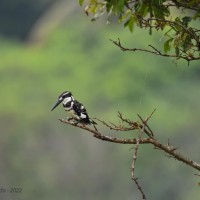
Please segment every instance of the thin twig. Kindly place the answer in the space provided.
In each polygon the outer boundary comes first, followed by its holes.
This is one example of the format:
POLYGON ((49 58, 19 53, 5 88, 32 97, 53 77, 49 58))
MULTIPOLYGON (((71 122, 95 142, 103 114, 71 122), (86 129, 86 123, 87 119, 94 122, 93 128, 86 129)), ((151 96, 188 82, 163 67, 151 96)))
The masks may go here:
POLYGON ((135 165, 137 158, 138 151, 139 149, 140 139, 141 141, 142 132, 141 132, 138 139, 136 139, 136 144, 134 149, 135 149, 133 156, 131 167, 131 174, 133 180, 135 177, 135 165))
POLYGON ((144 125, 140 133, 139 138, 135 141, 137 141, 135 146, 135 150, 133 156, 131 167, 131 175, 132 179, 135 183, 142 196, 142 199, 146 200, 146 196, 143 190, 138 181, 138 178, 135 177, 135 166, 137 158, 139 147, 140 142, 142 138, 143 132, 144 134, 145 125, 144 125))
POLYGON ((156 110, 156 107, 150 114, 145 121, 145 122, 147 126, 147 121, 152 117, 156 110))
MULTIPOLYGON (((118 117, 123 121, 121 122, 126 122, 128 124, 132 127, 133 127, 133 130, 141 130, 143 127, 143 125, 142 125, 137 122, 132 121, 123 117, 122 112, 121 114, 118 110, 118 117)), ((151 138, 153 138, 153 133, 150 129, 150 133, 145 127, 144 132, 145 133, 151 138)), ((154 109, 153 113, 155 111, 154 109)))
POLYGON ((135 177, 135 172, 134 174, 135 170, 135 165, 137 158, 138 151, 139 149, 139 145, 142 138, 142 134, 143 136, 145 126, 144 125, 139 135, 138 139, 136 139, 137 143, 136 141, 135 150, 133 156, 131 168, 131 173, 132 171, 131 176, 132 174, 132 179, 136 178, 135 177))
POLYGON ((111 41, 123 51, 131 51, 135 52, 136 51, 140 51, 149 53, 157 55, 164 57, 168 57, 177 58, 179 59, 180 58, 185 60, 189 62, 192 61, 196 60, 200 60, 200 56, 194 57, 195 56, 191 57, 186 55, 185 56, 181 55, 171 54, 163 53, 151 45, 149 45, 150 47, 154 49, 154 51, 146 49, 138 48, 129 48, 122 46, 120 39, 118 37, 118 41, 115 41, 111 39, 109 40, 111 41))
POLYGON ((122 113, 118 111, 118 116, 122 121, 127 123, 128 125, 132 126, 133 124, 133 122, 132 121, 128 119, 123 117, 122 113))
POLYGON ((142 195, 142 199, 146 200, 146 197, 138 181, 138 178, 134 178, 133 181, 134 181, 136 185, 138 190, 139 190, 142 195))
POLYGON ((150 137, 154 137, 154 133, 153 132, 148 125, 142 118, 138 113, 138 116, 141 120, 144 125, 145 123, 145 125, 148 129, 150 131, 150 135, 148 131, 147 133, 145 130, 145 133, 150 137))
POLYGON ((122 125, 118 126, 111 122, 109 123, 111 124, 109 124, 104 121, 97 118, 94 118, 97 120, 107 127, 112 130, 121 131, 128 131, 137 129, 134 127, 130 127, 120 126, 122 125))

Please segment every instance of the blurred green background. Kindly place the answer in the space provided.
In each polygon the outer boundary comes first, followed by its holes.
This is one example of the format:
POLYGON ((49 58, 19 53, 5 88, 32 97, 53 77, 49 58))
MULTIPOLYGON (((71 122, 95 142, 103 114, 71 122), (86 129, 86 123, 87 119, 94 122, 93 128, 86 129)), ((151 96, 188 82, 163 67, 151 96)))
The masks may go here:
MULTIPOLYGON (((188 68, 187 62, 178 62, 177 67, 172 60, 143 53, 125 53, 119 50, 109 39, 115 40, 119 37, 125 46, 146 48, 149 44, 162 46, 162 33, 155 33, 151 37, 146 30, 135 30, 131 33, 121 25, 115 24, 106 25, 106 19, 102 18, 92 23, 79 6, 78 1, 50 0, 9 0, 1 0, 0 5, 0 104, 0 188, 7 189, 7 192, 0 192, 0 199, 9 200, 20 200, 24 199, 35 200, 52 200, 57 199, 86 200, 91 199, 102 200, 141 199, 140 195, 131 179, 132 145, 121 145, 104 142, 96 139, 83 130, 59 123, 58 118, 65 118, 66 114, 61 106, 53 112, 50 111, 59 94, 66 90, 72 91, 74 96, 84 104, 91 117, 97 117, 103 120, 118 123, 117 112, 119 111, 132 120, 137 120, 137 113, 145 117, 156 108, 156 112, 149 123, 157 136, 163 143, 167 143, 169 137, 174 146, 179 147, 179 151, 194 160, 199 161, 200 150, 199 146, 200 140, 199 130, 200 92, 199 88, 200 80, 200 70, 199 62, 192 62, 188 68), (18 194, 8 192, 11 187, 22 188, 22 192, 18 194)), ((194 175, 196 171, 173 159, 168 157, 162 152, 154 149, 149 145, 140 146, 136 169, 136 173, 148 199, 178 200, 198 199, 200 195, 198 183, 200 178, 194 175)), ((99 123, 98 129, 107 135, 114 135, 122 138, 126 137, 133 138, 135 133, 112 133, 99 123)))

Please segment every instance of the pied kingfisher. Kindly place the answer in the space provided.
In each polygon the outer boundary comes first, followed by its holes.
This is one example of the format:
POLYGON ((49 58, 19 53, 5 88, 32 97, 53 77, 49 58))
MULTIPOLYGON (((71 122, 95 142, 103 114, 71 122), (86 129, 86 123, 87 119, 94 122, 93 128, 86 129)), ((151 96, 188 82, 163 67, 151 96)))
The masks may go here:
POLYGON ((98 123, 94 122, 91 118, 90 119, 87 112, 85 108, 81 103, 74 99, 71 92, 67 91, 65 91, 58 97, 58 101, 55 104, 51 110, 52 112, 62 101, 65 111, 67 111, 70 116, 70 118, 68 118, 69 121, 73 119, 73 121, 74 119, 76 124, 81 123, 86 125, 90 125, 92 124, 94 125, 98 123))

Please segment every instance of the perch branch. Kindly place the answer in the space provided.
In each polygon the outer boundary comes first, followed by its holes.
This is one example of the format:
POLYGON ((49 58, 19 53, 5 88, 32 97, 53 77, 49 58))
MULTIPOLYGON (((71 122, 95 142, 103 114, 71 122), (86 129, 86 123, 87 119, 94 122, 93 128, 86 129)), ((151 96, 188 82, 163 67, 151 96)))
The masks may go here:
MULTIPOLYGON (((174 158, 199 171, 200 171, 200 164, 182 155, 176 151, 176 147, 175 149, 172 145, 166 145, 161 143, 157 140, 155 138, 151 138, 150 137, 146 138, 142 138, 140 141, 140 144, 151 144, 158 149, 162 150, 163 151, 174 158)), ((98 131, 88 127, 81 124, 73 124, 73 123, 63 119, 58 119, 63 123, 68 124, 82 129, 87 131, 88 133, 92 133, 94 137, 104 141, 122 144, 137 144, 137 139, 135 138, 130 139, 126 139, 108 136, 102 134, 98 131)))

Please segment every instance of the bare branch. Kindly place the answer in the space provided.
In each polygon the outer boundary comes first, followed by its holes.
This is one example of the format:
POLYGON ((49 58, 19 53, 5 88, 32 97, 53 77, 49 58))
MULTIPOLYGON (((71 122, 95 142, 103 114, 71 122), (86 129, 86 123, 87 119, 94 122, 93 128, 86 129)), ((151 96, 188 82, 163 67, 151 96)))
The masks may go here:
MULTIPOLYGON (((182 155, 176 151, 176 147, 175 149, 172 145, 164 145, 154 138, 143 138, 140 140, 140 144, 153 144, 156 149, 159 149, 170 155, 176 159, 197 170, 200 171, 200 164, 182 155)), ((98 131, 90 128, 81 124, 73 124, 73 123, 63 119, 58 119, 63 123, 68 124, 82 129, 87 131, 88 133, 92 133, 94 137, 95 137, 101 140, 115 143, 124 144, 137 144, 137 140, 136 138, 128 139, 122 139, 120 138, 107 136, 102 134, 98 131)))
POLYGON ((170 57, 179 59, 181 58, 189 62, 192 61, 196 60, 200 60, 200 56, 195 57, 190 55, 181 55, 171 54, 163 53, 151 45, 148 46, 154 49, 152 50, 145 49, 139 48, 129 48, 122 46, 120 39, 118 37, 118 41, 115 41, 111 39, 109 40, 111 41, 123 51, 134 51, 132 52, 139 51, 146 52, 157 55, 164 57, 170 57))
MULTIPOLYGON (((115 143, 126 144, 136 144, 137 142, 137 140, 135 138, 131 139, 122 139, 114 137, 103 135, 99 132, 96 130, 92 129, 87 126, 85 126, 81 124, 75 124, 67 120, 61 119, 59 119, 60 122, 71 125, 75 127, 77 127, 87 131, 89 133, 93 133, 93 136, 101 140, 115 143)), ((140 143, 142 144, 147 143, 151 143, 150 138, 144 138, 142 139, 141 139, 140 143)))
POLYGON ((138 137, 137 142, 135 146, 135 152, 134 152, 132 161, 131 170, 132 174, 131 172, 132 179, 135 183, 142 196, 142 199, 146 199, 146 196, 141 186, 139 185, 138 178, 135 177, 135 166, 137 158, 139 147, 140 142, 142 138, 142 136, 145 130, 145 127, 148 126, 148 128, 151 132, 153 137, 153 133, 147 124, 148 121, 152 116, 156 110, 155 108, 152 113, 145 119, 147 120, 144 120, 138 115, 142 122, 143 122, 143 126, 140 133, 139 138, 138 137))
MULTIPOLYGON (((148 121, 152 116, 156 109, 154 109, 152 113, 147 117, 145 121, 139 116, 141 115, 138 115, 142 121, 143 122, 143 126, 139 135, 139 138, 136 140, 137 142, 135 146, 135 151, 133 155, 132 168, 131 166, 132 170, 132 179, 136 178, 135 177, 134 171, 135 169, 135 165, 137 158, 138 151, 139 149, 139 145, 142 138, 142 136, 145 130, 145 127, 148 126, 147 123, 148 121)), ((152 136, 153 136, 153 132, 151 131, 152 132, 152 136)))
POLYGON ((131 172, 132 178, 133 180, 135 177, 135 165, 137 158, 139 147, 140 142, 142 138, 142 133, 143 135, 145 126, 143 126, 143 130, 141 130, 140 134, 138 139, 136 139, 135 151, 134 152, 132 161, 131 170, 132 174, 131 172))

